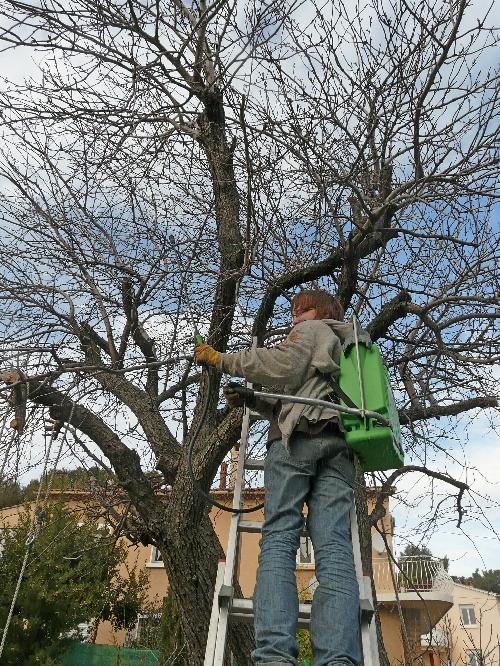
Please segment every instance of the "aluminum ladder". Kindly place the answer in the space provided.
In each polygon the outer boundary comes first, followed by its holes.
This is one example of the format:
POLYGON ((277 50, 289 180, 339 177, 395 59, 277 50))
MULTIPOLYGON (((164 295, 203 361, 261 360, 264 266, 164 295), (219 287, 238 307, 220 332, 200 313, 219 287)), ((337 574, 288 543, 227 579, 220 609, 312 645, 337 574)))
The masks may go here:
MULTIPOLYGON (((261 523, 241 519, 241 514, 233 513, 231 517, 226 554, 226 559, 219 562, 208 634, 204 666, 223 666, 226 647, 227 629, 229 620, 253 623, 253 599, 235 599, 233 584, 237 560, 238 538, 240 533, 247 532, 255 533, 261 531, 261 523)), ((350 514, 350 526, 356 575, 359 587, 360 605, 360 630, 363 659, 363 666, 380 666, 375 622, 373 621, 374 609, 370 576, 363 576, 357 517, 354 507, 350 514)), ((244 476, 244 470, 263 470, 265 461, 246 458, 251 416, 255 414, 245 406, 240 440, 233 499, 233 509, 241 508, 244 476)), ((298 628, 305 628, 309 627, 311 604, 299 604, 298 628)))

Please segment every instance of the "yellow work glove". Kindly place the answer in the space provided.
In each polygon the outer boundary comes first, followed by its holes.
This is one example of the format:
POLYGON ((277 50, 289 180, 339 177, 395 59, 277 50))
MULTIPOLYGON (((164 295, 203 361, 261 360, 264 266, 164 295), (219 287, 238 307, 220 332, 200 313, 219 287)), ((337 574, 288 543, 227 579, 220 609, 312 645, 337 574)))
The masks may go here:
POLYGON ((243 397, 232 388, 229 386, 224 386, 223 391, 224 397, 229 408, 235 408, 243 406, 245 401, 244 397, 243 397))
POLYGON ((221 354, 209 345, 205 344, 199 344, 195 345, 194 358, 197 363, 204 364, 215 367, 221 354))

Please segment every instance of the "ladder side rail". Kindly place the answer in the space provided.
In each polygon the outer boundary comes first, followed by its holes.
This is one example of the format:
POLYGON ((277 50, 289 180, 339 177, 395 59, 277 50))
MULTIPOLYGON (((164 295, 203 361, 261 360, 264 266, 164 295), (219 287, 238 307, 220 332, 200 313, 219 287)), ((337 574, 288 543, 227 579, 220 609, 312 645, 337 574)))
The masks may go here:
MULTIPOLYGON (((219 610, 219 617, 213 666, 222 666, 225 654, 229 612, 233 591, 233 580, 236 557, 236 551, 238 543, 238 526, 241 514, 232 514, 231 518, 226 555, 226 562, 223 579, 224 598, 218 598, 219 610)), ((243 418, 238 456, 237 469, 233 498, 233 508, 240 509, 243 487, 244 465, 246 449, 250 423, 250 410, 246 407, 243 418)))
POLYGON ((380 666, 380 661, 378 647, 378 639, 377 634, 375 616, 368 627, 369 637, 369 646, 371 646, 371 666, 380 666))
POLYGON ((364 586, 360 543, 357 518, 355 505, 354 503, 350 513, 350 524, 351 538, 353 553, 356 576, 360 593, 360 596, 363 596, 364 586))
POLYGON ((219 591, 221 587, 224 575, 225 561, 223 560, 219 560, 218 565, 217 574, 213 598, 213 602, 207 638, 207 643, 205 655, 204 666, 213 666, 218 629, 219 615, 219 604, 218 600, 219 596, 219 591))
MULTIPOLYGON (((368 599, 373 608, 373 599, 371 585, 371 581, 369 576, 364 576, 362 567, 361 550, 356 510, 354 505, 350 512, 351 539, 353 550, 354 561, 360 596, 360 599, 368 599)), ((379 661, 378 646, 375 622, 373 617, 371 621, 361 616, 360 627, 364 666, 379 666, 379 661)))
POLYGON ((375 666, 373 660, 373 654, 370 631, 370 625, 365 622, 361 624, 361 638, 363 657, 363 666, 375 666))
MULTIPOLYGON (((226 641, 229 612, 229 603, 224 603, 223 605, 219 605, 218 611, 219 610, 217 630, 214 659, 213 660, 213 666, 223 666, 226 647, 226 641)), ((219 604, 220 600, 218 600, 219 604)))
MULTIPOLYGON (((218 608, 218 621, 213 666, 223 666, 226 647, 227 629, 230 608, 233 596, 233 583, 239 534, 238 528, 241 514, 235 513, 231 517, 226 554, 226 563, 224 571, 222 586, 224 593, 224 597, 219 596, 217 600, 218 608)), ((246 451, 250 427, 251 409, 245 405, 242 425, 235 483, 233 494, 233 509, 241 509, 245 466, 246 451)), ((256 346, 258 338, 254 337, 252 343, 252 347, 256 346)), ((251 382, 248 387, 253 388, 251 382)))

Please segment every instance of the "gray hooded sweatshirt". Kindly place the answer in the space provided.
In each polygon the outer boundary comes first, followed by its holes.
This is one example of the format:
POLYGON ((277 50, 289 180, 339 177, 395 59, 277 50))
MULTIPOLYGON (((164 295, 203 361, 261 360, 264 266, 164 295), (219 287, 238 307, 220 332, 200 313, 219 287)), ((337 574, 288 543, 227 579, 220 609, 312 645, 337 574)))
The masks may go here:
MULTIPOLYGON (((236 353, 229 354, 221 353, 217 365, 220 370, 232 376, 243 377, 249 382, 261 384, 268 387, 281 387, 280 391, 272 391, 316 399, 327 400, 332 389, 328 382, 328 376, 338 377, 341 350, 354 342, 354 331, 352 323, 327 319, 303 321, 295 325, 285 340, 273 348, 254 348, 236 353)), ((310 423, 338 418, 338 410, 289 402, 284 402, 279 413, 278 422, 284 446, 288 447, 289 438, 300 419, 304 417, 310 423)), ((271 420, 276 399, 258 399, 255 408, 263 417, 271 420)), ((368 344, 371 340, 366 332, 357 327, 359 340, 368 344)))

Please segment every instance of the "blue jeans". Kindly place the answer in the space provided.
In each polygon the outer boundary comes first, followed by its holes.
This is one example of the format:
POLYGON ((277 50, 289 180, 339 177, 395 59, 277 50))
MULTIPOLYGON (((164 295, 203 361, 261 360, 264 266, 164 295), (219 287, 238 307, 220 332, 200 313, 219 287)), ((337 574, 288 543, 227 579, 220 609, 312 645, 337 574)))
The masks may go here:
POLYGON ((350 533, 349 512, 353 505, 352 486, 355 474, 352 455, 343 438, 330 432, 314 436, 294 432, 287 451, 280 440, 273 443, 267 455, 264 474, 266 491, 265 511, 254 600, 256 644, 252 657, 256 664, 297 666, 298 645, 295 639, 298 610, 298 598, 295 573, 297 552, 303 521, 302 510, 305 502, 308 506, 307 527, 313 546, 318 584, 312 602, 310 630, 314 656, 313 666, 357 666, 361 660, 359 632, 359 591, 355 572, 350 533))

